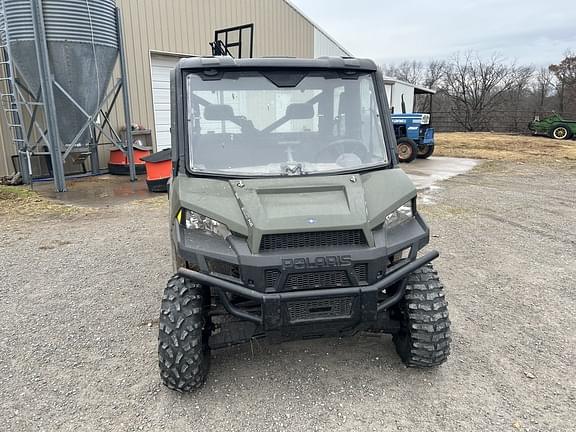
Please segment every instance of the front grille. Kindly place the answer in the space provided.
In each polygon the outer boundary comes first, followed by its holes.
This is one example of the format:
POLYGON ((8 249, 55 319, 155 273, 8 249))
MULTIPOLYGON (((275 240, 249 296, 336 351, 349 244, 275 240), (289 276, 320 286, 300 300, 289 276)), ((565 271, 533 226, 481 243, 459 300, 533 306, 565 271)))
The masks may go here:
POLYGON ((222 261, 208 258, 206 261, 210 272, 224 275, 234 277, 232 278, 240 279, 240 273, 239 266, 237 265, 222 261))
MULTIPOLYGON (((286 290, 305 289, 323 288, 346 287, 353 285, 346 271, 331 271, 319 272, 299 273, 288 275, 284 287, 286 290)), ((265 270, 265 288, 276 288, 281 276, 280 270, 274 269, 265 270)), ((368 268, 367 264, 363 263, 354 265, 354 272, 359 283, 367 283, 368 277, 368 268)))
POLYGON ((290 322, 294 323, 319 319, 334 318, 350 318, 352 311, 353 297, 332 297, 334 298, 295 302, 289 302, 287 306, 290 322))
POLYGON ((268 251, 282 249, 317 248, 336 246, 364 246, 368 244, 362 230, 346 230, 344 231, 328 231, 308 232, 294 233, 272 234, 267 234, 263 236, 260 244, 260 251, 268 251))
POLYGON ((323 272, 296 273, 288 275, 284 286, 286 290, 309 289, 324 288, 347 287, 351 285, 346 271, 327 271, 323 272))
POLYGON ((278 281, 280 277, 281 273, 279 270, 267 270, 265 273, 265 284, 266 288, 275 288, 278 281))
POLYGON ((354 266, 354 271, 359 282, 363 283, 367 282, 368 278, 367 274, 368 270, 368 268, 367 264, 357 264, 355 265, 354 266))

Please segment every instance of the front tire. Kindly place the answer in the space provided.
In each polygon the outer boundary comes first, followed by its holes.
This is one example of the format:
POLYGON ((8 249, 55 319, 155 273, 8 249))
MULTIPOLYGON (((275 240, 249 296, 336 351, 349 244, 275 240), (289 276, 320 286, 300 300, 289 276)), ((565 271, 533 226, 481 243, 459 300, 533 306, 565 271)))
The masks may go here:
POLYGON ((411 162, 416 159, 417 155, 417 146, 415 142, 408 138, 404 137, 397 140, 397 149, 399 160, 400 162, 407 163, 411 162))
POLYGON ((415 367, 426 368, 438 366, 445 362, 449 356, 451 339, 450 323, 447 305, 444 295, 444 288, 431 264, 428 264, 409 275, 404 298, 397 306, 400 314, 401 330, 392 337, 397 351, 403 362, 409 367, 415 367))
POLYGON ((567 125, 563 124, 559 124, 551 128, 549 133, 550 137, 559 140, 566 140, 571 138, 573 134, 571 128, 567 125))
POLYGON ((418 145, 417 157, 421 159, 426 159, 430 157, 433 154, 434 150, 434 145, 418 145))
POLYGON ((168 388, 180 392, 189 392, 200 388, 204 384, 209 370, 210 354, 208 343, 209 329, 204 311, 204 298, 201 286, 185 278, 175 275, 169 280, 164 292, 161 309, 159 324, 159 346, 158 350, 160 374, 163 382, 168 388))

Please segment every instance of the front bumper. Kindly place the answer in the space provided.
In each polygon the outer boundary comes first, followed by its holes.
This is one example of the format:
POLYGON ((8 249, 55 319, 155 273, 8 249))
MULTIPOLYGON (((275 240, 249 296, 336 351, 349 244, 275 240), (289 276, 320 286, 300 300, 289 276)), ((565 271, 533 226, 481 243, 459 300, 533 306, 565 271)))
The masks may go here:
MULTIPOLYGON (((403 298, 405 287, 405 278, 411 273, 430 262, 439 256, 438 251, 431 251, 421 257, 409 262, 372 285, 338 288, 270 293, 262 293, 216 277, 184 268, 178 270, 179 275, 203 285, 212 287, 218 291, 226 309, 230 314, 262 326, 265 331, 276 330, 290 324, 299 324, 290 319, 289 308, 291 304, 311 303, 318 304, 324 299, 350 299, 350 308, 348 312, 348 316, 344 316, 347 320, 368 323, 378 320, 378 314, 394 305, 403 298), (260 305, 261 314, 250 313, 235 306, 230 300, 228 293, 237 295, 254 301, 260 305), (379 301, 379 293, 397 284, 397 288, 395 293, 379 301)), ((302 324, 308 323, 313 320, 303 320, 302 324)), ((335 319, 343 319, 342 316, 335 319)))
POLYGON ((172 241, 177 267, 185 267, 226 280, 258 292, 271 293, 287 291, 338 287, 367 286, 377 282, 396 269, 397 265, 392 264, 390 258, 402 251, 410 250, 409 260, 415 259, 417 254, 429 241, 429 230, 418 213, 412 221, 392 230, 379 229, 374 231, 374 246, 358 247, 335 247, 315 249, 285 249, 264 253, 253 253, 248 246, 247 240, 233 235, 226 240, 221 238, 185 229, 175 221, 172 226, 172 241), (299 286, 294 280, 300 277, 308 278, 304 286, 299 286), (318 283, 310 280, 316 277, 325 278, 318 283), (331 278, 330 273, 338 273, 337 280, 331 278))
POLYGON ((172 227, 173 244, 178 274, 210 288, 218 295, 219 302, 230 314, 259 326, 266 331, 295 328, 309 323, 315 330, 325 324, 332 329, 339 327, 344 331, 381 319, 388 314, 380 313, 402 299, 406 276, 437 257, 438 252, 431 252, 417 259, 417 254, 429 241, 429 231, 420 215, 416 214, 415 218, 396 228, 374 230, 373 245, 362 247, 336 247, 313 249, 279 250, 271 252, 252 253, 245 239, 233 235, 226 240, 216 236, 185 229, 175 221, 172 227), (273 279, 269 278, 272 273, 278 276, 273 279))

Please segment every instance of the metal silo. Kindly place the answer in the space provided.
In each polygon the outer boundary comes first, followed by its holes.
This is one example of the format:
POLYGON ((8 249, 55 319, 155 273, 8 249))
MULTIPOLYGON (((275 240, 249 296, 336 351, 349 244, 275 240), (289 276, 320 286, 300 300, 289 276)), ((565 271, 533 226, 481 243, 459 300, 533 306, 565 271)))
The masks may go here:
MULTIPOLYGON (((51 153, 55 182, 59 190, 65 189, 62 161, 55 158, 65 159, 71 151, 86 150, 94 140, 94 134, 90 134, 91 128, 103 129, 96 121, 96 117, 108 96, 109 86, 113 71, 120 54, 121 86, 123 90, 127 131, 127 140, 123 148, 131 156, 131 139, 125 66, 122 49, 120 17, 114 0, 0 0, 3 4, 4 29, 0 34, 15 70, 29 93, 41 95, 45 113, 48 132, 46 140, 51 153)), ((18 79, 13 84, 18 87, 18 79)), ((121 143, 113 143, 121 148, 121 143)), ((97 146, 93 149, 97 156, 97 146)))
MULTIPOLYGON (((44 0, 42 3, 51 70, 55 81, 89 114, 93 115, 97 110, 108 86, 118 54, 118 39, 116 29, 116 8, 113 0, 44 0)), ((27 86, 35 92, 40 88, 40 79, 35 46, 31 5, 29 0, 13 0, 6 3, 6 23, 9 34, 12 58, 27 86)), ((86 118, 58 88, 54 92, 60 136, 63 145, 70 143, 86 122, 86 118)), ((84 134, 82 144, 87 144, 88 134, 84 134)))

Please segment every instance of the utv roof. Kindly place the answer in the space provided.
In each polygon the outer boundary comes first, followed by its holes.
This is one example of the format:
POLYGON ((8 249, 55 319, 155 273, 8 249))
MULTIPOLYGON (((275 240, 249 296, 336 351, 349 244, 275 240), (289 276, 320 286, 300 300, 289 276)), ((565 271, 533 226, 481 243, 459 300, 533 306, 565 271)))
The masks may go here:
POLYGON ((179 69, 236 68, 300 68, 323 69, 354 69, 368 71, 377 71, 377 66, 371 59, 361 59, 350 57, 321 57, 314 59, 309 59, 282 57, 269 57, 237 59, 227 56, 214 56, 212 57, 195 57, 182 59, 178 64, 179 69))

